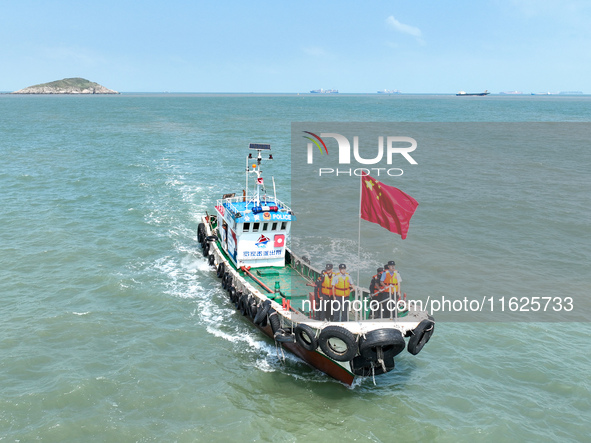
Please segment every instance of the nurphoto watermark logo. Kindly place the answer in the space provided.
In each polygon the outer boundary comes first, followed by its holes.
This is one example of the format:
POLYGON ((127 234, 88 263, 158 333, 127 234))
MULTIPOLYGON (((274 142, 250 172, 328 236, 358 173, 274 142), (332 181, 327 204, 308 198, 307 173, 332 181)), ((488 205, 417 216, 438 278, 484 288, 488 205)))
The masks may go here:
POLYGON ((389 166, 393 165, 395 157, 399 155, 411 165, 418 165, 417 161, 409 154, 417 149, 417 142, 414 138, 406 136, 381 135, 377 137, 377 149, 369 143, 360 148, 359 136, 355 135, 347 137, 339 133, 329 132, 317 134, 309 131, 303 131, 303 138, 307 140, 306 146, 307 164, 314 164, 314 157, 317 147, 321 156, 330 156, 327 144, 332 144, 328 139, 334 139, 337 144, 337 150, 331 147, 330 153, 335 152, 333 163, 338 159, 338 164, 333 167, 319 167, 318 176, 337 175, 361 176, 366 175, 379 175, 399 176, 404 173, 403 169, 396 167, 378 167, 374 165, 385 164, 389 166), (368 167, 347 168, 346 165, 352 165, 352 153, 355 163, 368 167), (353 149, 351 149, 351 137, 353 142, 353 149))

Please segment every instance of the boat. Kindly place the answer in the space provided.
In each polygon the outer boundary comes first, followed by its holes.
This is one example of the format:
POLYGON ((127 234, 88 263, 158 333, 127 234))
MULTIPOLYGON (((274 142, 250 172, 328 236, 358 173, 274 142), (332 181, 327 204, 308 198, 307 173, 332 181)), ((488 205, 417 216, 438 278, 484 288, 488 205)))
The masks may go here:
MULTIPOLYGON (((274 176, 272 180, 272 194, 268 193, 262 171, 263 162, 273 161, 270 144, 251 143, 246 161, 245 189, 241 192, 223 194, 217 201, 211 214, 206 210, 197 229, 197 238, 203 254, 227 295, 226 303, 232 303, 245 319, 280 346, 329 376, 347 385, 351 385, 357 377, 369 377, 386 373, 395 369, 394 358, 406 349, 413 355, 418 354, 433 334, 434 320, 428 313, 411 306, 403 308, 398 305, 380 316, 374 311, 366 309, 370 294, 368 289, 354 286, 349 295, 349 316, 338 321, 326 317, 326 313, 315 299, 321 289, 318 282, 322 281, 323 271, 312 265, 307 257, 299 255, 288 247, 291 226, 297 219, 293 210, 277 197, 274 176), (352 302, 359 301, 363 307, 365 299, 365 309, 351 309, 352 302)), ((390 289, 389 298, 394 297, 390 289)))
POLYGON ((484 92, 476 93, 468 93, 464 91, 460 91, 455 95, 458 96, 485 96, 490 94, 491 93, 487 91, 489 90, 485 90, 484 92))
POLYGON ((319 89, 315 90, 311 90, 310 93, 314 93, 329 94, 334 94, 339 92, 338 90, 334 89, 326 89, 328 90, 322 89, 319 89))

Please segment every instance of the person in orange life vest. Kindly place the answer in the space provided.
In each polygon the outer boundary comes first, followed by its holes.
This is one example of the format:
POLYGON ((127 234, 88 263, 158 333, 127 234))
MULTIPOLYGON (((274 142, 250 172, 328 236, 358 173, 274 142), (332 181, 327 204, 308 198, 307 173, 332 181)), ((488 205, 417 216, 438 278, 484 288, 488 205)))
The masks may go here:
POLYGON ((353 283, 349 274, 347 273, 345 264, 339 264, 339 270, 340 272, 333 277, 332 284, 332 291, 335 303, 333 313, 333 321, 348 321, 348 313, 349 303, 343 303, 347 300, 349 300, 349 296, 353 287, 353 283))
MULTIPOLYGON (((370 300, 374 300, 378 301, 380 284, 382 274, 385 268, 379 267, 377 270, 377 274, 372 277, 369 288, 370 296, 370 300)), ((372 318, 376 318, 378 311, 372 310, 371 314, 372 318)))
POLYGON ((317 306, 318 314, 318 320, 324 321, 325 320, 331 320, 332 313, 331 310, 332 289, 333 269, 333 264, 326 264, 325 270, 322 273, 317 280, 319 305, 317 306))
MULTIPOLYGON (((390 299, 390 292, 392 295, 392 300, 397 301, 400 297, 400 288, 401 278, 399 273, 395 268, 395 261, 389 261, 387 268, 382 275, 381 279, 382 301, 390 299)), ((387 302, 383 303, 384 306, 387 302)))

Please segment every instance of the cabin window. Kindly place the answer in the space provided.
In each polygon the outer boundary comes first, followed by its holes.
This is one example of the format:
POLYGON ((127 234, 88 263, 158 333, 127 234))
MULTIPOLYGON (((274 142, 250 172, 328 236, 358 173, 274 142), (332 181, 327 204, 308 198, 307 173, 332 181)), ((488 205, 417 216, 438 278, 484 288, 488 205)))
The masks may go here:
POLYGON ((243 226, 243 232, 249 232, 250 228, 250 223, 244 223, 243 226))
POLYGON ((263 223, 262 232, 263 230, 263 232, 268 230, 268 223, 263 223))
POLYGON ((287 228, 287 222, 282 222, 281 229, 282 230, 286 230, 287 228))
POLYGON ((272 231, 276 231, 277 229, 277 224, 275 221, 272 225, 272 231))
POLYGON ((257 232, 259 231, 259 227, 260 223, 253 223, 253 231, 251 232, 257 232))

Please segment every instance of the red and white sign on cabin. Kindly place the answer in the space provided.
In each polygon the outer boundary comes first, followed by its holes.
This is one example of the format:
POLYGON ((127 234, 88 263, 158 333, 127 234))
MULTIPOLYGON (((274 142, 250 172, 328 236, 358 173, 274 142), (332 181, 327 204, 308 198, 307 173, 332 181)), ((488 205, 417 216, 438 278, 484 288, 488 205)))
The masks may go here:
POLYGON ((284 246, 285 240, 285 235, 283 234, 276 234, 274 237, 274 247, 277 248, 281 248, 284 246))

